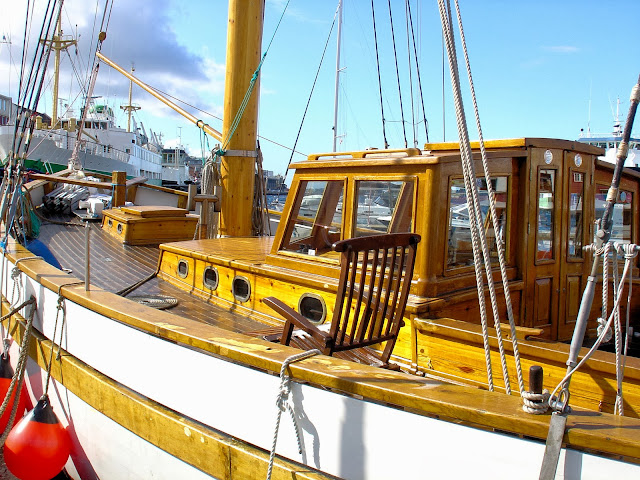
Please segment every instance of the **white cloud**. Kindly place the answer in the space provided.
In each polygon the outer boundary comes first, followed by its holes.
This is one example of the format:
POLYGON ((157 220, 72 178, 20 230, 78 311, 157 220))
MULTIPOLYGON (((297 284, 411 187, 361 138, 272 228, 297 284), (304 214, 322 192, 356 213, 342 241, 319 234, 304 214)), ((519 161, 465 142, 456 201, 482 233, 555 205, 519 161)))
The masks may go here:
POLYGON ((581 50, 577 47, 568 45, 557 45, 555 46, 549 46, 543 47, 544 50, 556 53, 566 54, 570 54, 579 52, 581 50))

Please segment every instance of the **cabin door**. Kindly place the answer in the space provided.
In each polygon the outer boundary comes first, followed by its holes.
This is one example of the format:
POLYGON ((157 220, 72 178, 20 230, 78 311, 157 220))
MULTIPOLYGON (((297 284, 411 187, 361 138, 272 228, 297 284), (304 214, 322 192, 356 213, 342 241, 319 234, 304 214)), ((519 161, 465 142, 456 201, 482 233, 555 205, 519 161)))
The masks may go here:
POLYGON ((588 274, 587 270, 589 262, 585 263, 586 254, 582 247, 589 243, 591 223, 587 221, 590 213, 588 206, 594 202, 585 200, 587 193, 587 186, 591 184, 590 177, 592 173, 591 168, 594 160, 592 156, 573 152, 564 151, 564 174, 562 204, 562 216, 560 280, 559 309, 557 340, 571 340, 576 321, 583 292, 588 274))
POLYGON ((544 329, 544 337, 556 340, 565 340, 571 337, 577 314, 584 281, 584 259, 582 249, 585 241, 588 227, 583 213, 585 188, 587 177, 587 162, 575 161, 575 154, 558 149, 546 149, 534 148, 531 152, 531 161, 529 197, 530 206, 527 229, 527 260, 525 310, 525 325, 544 329))

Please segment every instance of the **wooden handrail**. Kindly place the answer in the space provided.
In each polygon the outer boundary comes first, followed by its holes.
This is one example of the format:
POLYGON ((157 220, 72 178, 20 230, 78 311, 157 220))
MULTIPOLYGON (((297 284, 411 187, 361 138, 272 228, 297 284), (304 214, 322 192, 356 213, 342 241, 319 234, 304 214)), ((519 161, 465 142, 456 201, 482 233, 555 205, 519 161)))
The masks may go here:
POLYGON ((405 149, 392 149, 372 150, 348 152, 336 152, 312 154, 308 155, 308 160, 311 161, 317 160, 324 157, 338 157, 342 159, 349 156, 354 159, 362 159, 372 155, 385 155, 389 154, 403 153, 407 156, 420 156, 421 152, 418 148, 407 148, 405 149))
MULTIPOLYGON (((111 189, 113 185, 111 182, 97 181, 99 182, 72 178, 59 176, 46 174, 30 173, 28 178, 36 180, 42 180, 54 182, 63 183, 96 188, 111 189)), ((136 177, 126 181, 126 187, 128 187, 145 183, 148 179, 145 177, 136 177)))
POLYGON ((98 181, 100 182, 79 179, 59 176, 46 174, 29 173, 29 179, 42 180, 60 183, 64 183, 88 187, 100 188, 104 188, 108 189, 112 188, 112 184, 110 182, 106 182, 98 181))

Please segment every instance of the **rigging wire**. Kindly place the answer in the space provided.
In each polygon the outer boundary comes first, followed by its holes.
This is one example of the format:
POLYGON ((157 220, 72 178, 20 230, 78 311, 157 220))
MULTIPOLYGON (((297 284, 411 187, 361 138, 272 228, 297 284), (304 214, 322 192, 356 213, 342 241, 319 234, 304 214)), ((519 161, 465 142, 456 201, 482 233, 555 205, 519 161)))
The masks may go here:
POLYGON ((398 86, 398 90, 400 106, 401 115, 402 127, 404 138, 404 145, 406 149, 408 146, 405 121, 401 86, 398 63, 398 58, 397 54, 392 12, 391 4, 391 0, 388 0, 389 14, 390 23, 392 40, 395 62, 395 66, 398 86))
POLYGON ((411 58, 410 38, 409 33, 409 0, 406 0, 405 5, 406 30, 407 34, 407 49, 408 67, 409 81, 410 93, 411 103, 410 101, 411 109, 411 121, 413 136, 413 141, 414 147, 418 146, 415 116, 413 85, 412 63, 411 58))
POLYGON ((300 124, 296 138, 293 146, 292 151, 287 167, 285 171, 285 177, 292 160, 294 152, 298 142, 310 103, 318 78, 323 62, 332 33, 338 14, 339 10, 339 6, 335 13, 325 45, 323 51, 320 61, 312 86, 307 102, 300 124))
POLYGON ((378 49, 377 33, 375 17, 375 13, 374 0, 371 0, 372 16, 372 22, 373 28, 376 58, 378 80, 382 121, 382 129, 384 144, 384 148, 388 150, 389 146, 387 139, 386 134, 384 110, 382 90, 380 69, 380 65, 378 49))
POLYGON ((426 112, 424 104, 424 98, 420 73, 419 63, 414 30, 413 25, 413 21, 411 9, 410 4, 408 0, 406 2, 408 14, 408 22, 411 28, 411 38, 412 38, 417 78, 423 115, 423 120, 425 127, 426 141, 428 144, 429 140, 428 123, 426 117, 426 112))

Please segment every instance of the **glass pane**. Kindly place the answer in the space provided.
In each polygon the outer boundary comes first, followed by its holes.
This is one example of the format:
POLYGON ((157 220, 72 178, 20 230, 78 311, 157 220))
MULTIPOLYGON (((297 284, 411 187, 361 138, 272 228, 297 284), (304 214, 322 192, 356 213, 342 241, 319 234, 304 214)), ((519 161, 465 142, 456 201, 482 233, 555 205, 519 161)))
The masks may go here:
POLYGON ((343 183, 342 181, 303 181, 300 186, 289 223, 285 232, 285 242, 282 249, 310 255, 318 255, 329 251, 333 243, 341 239, 343 183))
POLYGON ((569 226, 568 253, 568 258, 579 259, 583 257, 582 251, 583 237, 583 209, 584 187, 584 173, 572 172, 570 180, 569 205, 569 226))
POLYGON ((356 187, 357 203, 355 207, 356 223, 354 235, 356 237, 386 233, 411 232, 413 227, 413 181, 358 181, 356 187))
MULTIPOLYGON (((614 206, 612 220, 613 222, 610 240, 614 242, 631 243, 632 219, 632 192, 621 190, 619 196, 618 201, 614 206)), ((595 208, 596 220, 601 219, 605 209, 608 186, 601 185, 597 185, 596 190, 595 208)))
POLYGON ((542 169, 539 171, 538 184, 538 207, 537 234, 537 260, 548 260, 553 259, 554 251, 553 247, 554 235, 554 217, 553 213, 554 209, 555 189, 555 170, 547 169, 542 169))
MULTIPOLYGON (((466 191, 463 179, 452 179, 450 186, 449 215, 449 226, 447 268, 455 268, 474 264, 469 214, 466 191)), ((497 177, 492 179, 495 196, 495 206, 498 219, 498 231, 496 235, 490 213, 489 200, 486 179, 478 179, 479 202, 483 220, 483 226, 491 256, 492 263, 498 261, 497 244, 497 235, 505 242, 505 231, 507 215, 508 183, 507 177, 497 177)))

